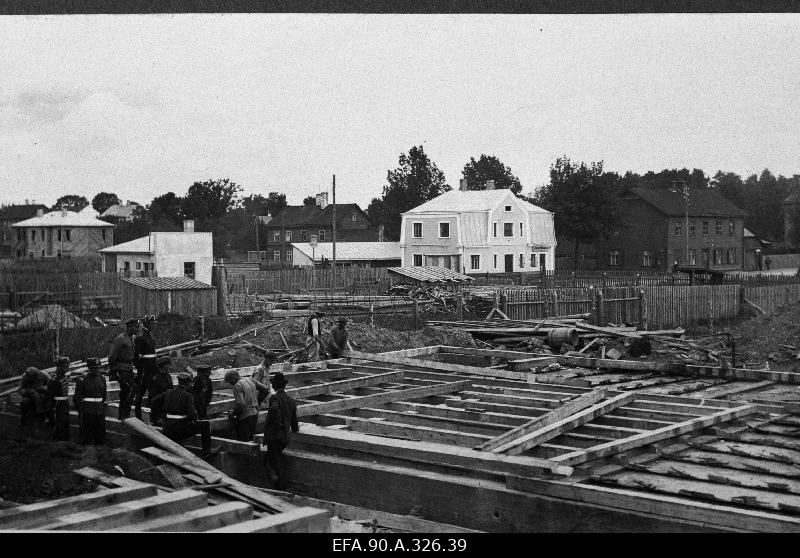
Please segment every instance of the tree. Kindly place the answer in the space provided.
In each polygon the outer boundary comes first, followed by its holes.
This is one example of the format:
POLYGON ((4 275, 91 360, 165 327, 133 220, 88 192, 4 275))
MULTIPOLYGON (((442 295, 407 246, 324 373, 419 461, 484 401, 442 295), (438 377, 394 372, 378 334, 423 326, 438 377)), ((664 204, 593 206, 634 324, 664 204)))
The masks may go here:
POLYGON ((170 231, 175 227, 180 226, 183 218, 182 209, 182 199, 172 192, 168 192, 153 199, 147 208, 146 214, 152 225, 154 231, 170 231))
POLYGON ((266 200, 266 206, 267 212, 273 216, 277 215, 283 208, 287 206, 286 195, 282 193, 274 192, 270 192, 266 200))
POLYGON ((597 238, 609 238, 618 227, 621 214, 619 200, 619 189, 620 177, 615 173, 603 172, 603 162, 594 162, 587 166, 583 161, 579 164, 571 162, 568 157, 564 156, 557 159, 550 169, 550 183, 539 189, 534 195, 534 199, 537 204, 553 212, 556 231, 566 239, 574 243, 575 266, 577 269, 580 244, 590 243, 597 238))
POLYGON ((512 173, 511 169, 494 156, 482 154, 477 161, 473 158, 465 166, 462 172, 463 176, 467 181, 467 188, 470 190, 480 190, 485 189, 485 183, 489 180, 494 180, 495 184, 495 189, 509 189, 517 195, 521 192, 522 186, 518 178, 512 173))
POLYGON ((383 194, 381 199, 376 198, 371 201, 367 209, 368 216, 375 223, 384 223, 387 237, 397 239, 400 231, 401 213, 409 210, 451 189, 445 180, 444 174, 429 158, 421 145, 412 147, 407 154, 403 153, 399 156, 399 166, 394 170, 387 171, 387 183, 383 188, 383 194))
POLYGON ((196 182, 190 186, 187 194, 181 201, 182 214, 188 218, 193 218, 197 221, 204 222, 224 216, 229 210, 235 208, 238 202, 237 195, 241 191, 241 187, 228 179, 208 180, 204 182, 196 182))
POLYGON ((79 211, 89 205, 88 200, 83 196, 69 194, 59 197, 51 210, 59 210, 63 208, 70 211, 79 211))
POLYGON ((746 193, 744 184, 740 176, 732 172, 723 173, 720 169, 710 181, 709 186, 735 205, 740 208, 744 209, 747 205, 746 193))
POLYGON ((303 199, 303 205, 306 206, 315 206, 316 204, 316 200, 315 196, 309 196, 303 199))
POLYGON ((101 214, 112 206, 115 205, 121 204, 121 201, 117 195, 113 193, 101 192, 93 197, 91 204, 95 211, 101 214))

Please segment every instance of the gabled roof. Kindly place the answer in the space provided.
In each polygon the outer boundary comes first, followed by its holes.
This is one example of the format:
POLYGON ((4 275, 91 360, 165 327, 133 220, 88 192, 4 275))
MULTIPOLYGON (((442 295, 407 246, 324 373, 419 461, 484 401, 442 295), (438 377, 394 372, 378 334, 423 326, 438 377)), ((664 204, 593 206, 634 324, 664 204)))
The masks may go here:
POLYGON ((16 329, 35 329, 40 328, 49 329, 72 328, 86 328, 91 327, 90 324, 67 310, 63 306, 56 304, 51 305, 45 305, 35 309, 16 324, 16 329))
POLYGON ((46 212, 49 208, 47 206, 40 204, 31 205, 30 203, 25 205, 12 205, 4 207, 0 207, 0 219, 15 222, 22 221, 36 216, 38 210, 41 209, 46 212))
MULTIPOLYGON (((747 212, 739 208, 716 191, 708 189, 691 189, 689 193, 689 200, 688 215, 694 217, 747 217, 747 212)), ((668 189, 632 188, 626 193, 638 197, 658 210, 668 216, 684 216, 686 212, 686 202, 681 191, 672 192, 668 189)))
POLYGON ((132 277, 122 279, 122 281, 129 283, 148 290, 185 290, 208 289, 215 289, 215 287, 187 277, 132 277))
MULTIPOLYGON (((366 261, 402 259, 402 250, 398 242, 337 242, 336 247, 337 261, 352 260, 362 260, 366 261)), ((315 249, 308 243, 292 243, 293 247, 311 258, 313 257, 315 262, 320 261, 324 258, 331 260, 333 256, 332 251, 333 246, 331 242, 317 243, 315 249)))
POLYGON ((61 210, 55 210, 45 214, 40 217, 35 217, 13 224, 13 227, 96 227, 114 228, 113 224, 98 219, 88 214, 66 210, 62 212, 61 210))
POLYGON ((455 213, 471 211, 486 211, 491 210, 504 200, 509 195, 513 196, 523 209, 531 212, 542 213, 547 213, 547 211, 515 196, 510 189, 494 189, 492 190, 452 190, 444 193, 404 213, 404 214, 437 213, 455 213))
POLYGON ((136 208, 141 207, 137 204, 130 204, 126 205, 122 204, 116 204, 111 206, 102 213, 100 217, 126 219, 131 217, 136 208))
POLYGON ((90 205, 87 205, 87 206, 80 210, 79 213, 93 216, 94 217, 99 217, 100 214, 90 205))
MULTIPOLYGON (((318 206, 286 206, 274 216, 267 226, 272 227, 320 226, 332 226, 333 210, 334 205, 330 204, 323 209, 318 206)), ((357 204, 336 204, 337 227, 352 228, 348 226, 353 211, 360 212, 367 221, 369 219, 357 204)))
POLYGON ((150 236, 146 236, 123 243, 98 250, 99 253, 153 253, 150 243, 150 236))
POLYGON ((445 283, 450 282, 457 283, 473 281, 472 277, 453 271, 447 268, 435 266, 414 266, 410 267, 391 267, 387 268, 388 272, 394 273, 410 279, 424 282, 445 283))

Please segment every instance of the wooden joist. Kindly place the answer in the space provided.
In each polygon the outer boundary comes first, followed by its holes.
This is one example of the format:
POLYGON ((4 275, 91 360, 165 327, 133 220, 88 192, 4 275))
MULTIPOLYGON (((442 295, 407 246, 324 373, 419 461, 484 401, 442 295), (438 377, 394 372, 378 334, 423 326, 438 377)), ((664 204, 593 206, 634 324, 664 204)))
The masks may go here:
POLYGON ((408 389, 385 392, 371 395, 297 406, 297 413, 298 417, 337 412, 349 409, 374 405, 395 401, 411 400, 439 394, 456 392, 466 389, 472 384, 467 380, 408 389))
POLYGON ((603 389, 585 394, 545 414, 535 418, 488 441, 474 448, 481 451, 490 451, 510 443, 528 434, 555 422, 567 418, 573 414, 597 403, 606 397, 606 393, 603 389))
POLYGON ((154 532, 202 532, 222 528, 238 523, 251 521, 253 517, 253 507, 246 503, 237 501, 232 501, 190 511, 120 527, 119 531, 154 532))
POLYGON ((732 368, 724 370, 719 367, 714 367, 691 365, 686 365, 686 371, 693 376, 741 380, 762 381, 768 380, 780 383, 800 384, 800 373, 792 372, 785 372, 769 370, 763 370, 732 368))
POLYGON ((373 386, 403 379, 403 371, 394 371, 386 373, 359 377, 344 380, 329 382, 323 384, 286 389, 286 393, 295 398, 306 398, 318 395, 336 392, 345 392, 362 387, 373 386))
POLYGON ((690 432, 758 412, 757 407, 750 405, 745 405, 672 425, 663 427, 653 431, 643 433, 590 448, 556 457, 554 461, 570 465, 574 465, 602 457, 613 455, 635 448, 690 432))
POLYGON ((423 360, 405 357, 389 356, 379 353, 368 353, 353 351, 344 351, 342 355, 349 358, 409 366, 418 367, 427 369, 436 370, 481 376, 488 376, 526 381, 528 373, 499 370, 474 366, 461 365, 429 360, 423 360))
POLYGON ((573 367, 598 368, 613 370, 644 371, 651 371, 667 373, 685 373, 685 368, 684 364, 663 363, 643 361, 620 360, 570 356, 558 356, 558 362, 563 365, 573 367))
POLYGON ((234 524, 228 526, 210 530, 213 533, 325 533, 330 532, 330 511, 307 507, 298 507, 291 511, 234 524))

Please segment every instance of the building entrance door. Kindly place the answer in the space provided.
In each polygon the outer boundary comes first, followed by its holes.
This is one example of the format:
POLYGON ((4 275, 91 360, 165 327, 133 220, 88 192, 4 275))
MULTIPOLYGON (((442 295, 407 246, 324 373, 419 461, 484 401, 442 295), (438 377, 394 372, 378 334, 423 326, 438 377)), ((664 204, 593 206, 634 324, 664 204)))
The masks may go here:
POLYGON ((513 272, 513 268, 514 256, 513 254, 506 254, 505 257, 505 272, 513 272))
POLYGON ((703 248, 702 251, 702 265, 703 269, 709 269, 710 259, 709 253, 709 249, 707 248, 703 248))

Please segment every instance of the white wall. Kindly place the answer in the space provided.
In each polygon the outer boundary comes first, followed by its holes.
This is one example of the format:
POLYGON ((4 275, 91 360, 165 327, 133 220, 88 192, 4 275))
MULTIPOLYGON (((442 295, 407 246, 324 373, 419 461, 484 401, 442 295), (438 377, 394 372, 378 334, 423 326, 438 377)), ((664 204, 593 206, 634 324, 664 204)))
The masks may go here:
POLYGON ((295 266, 312 266, 313 264, 310 256, 308 256, 303 252, 297 248, 293 246, 293 253, 292 257, 293 259, 291 263, 295 266))
POLYGON ((213 260, 212 232, 204 232, 187 233, 182 232, 153 232, 151 236, 151 248, 155 254, 155 270, 158 277, 184 277, 184 262, 195 262, 195 279, 206 284, 211 284, 211 279, 213 260))
POLYGON ((133 273, 145 270, 145 263, 152 263, 154 260, 153 256, 146 254, 127 254, 124 253, 116 255, 116 265, 117 271, 121 271, 125 269, 125 261, 130 262, 129 270, 133 273), (142 264, 137 268, 136 263, 142 264))

